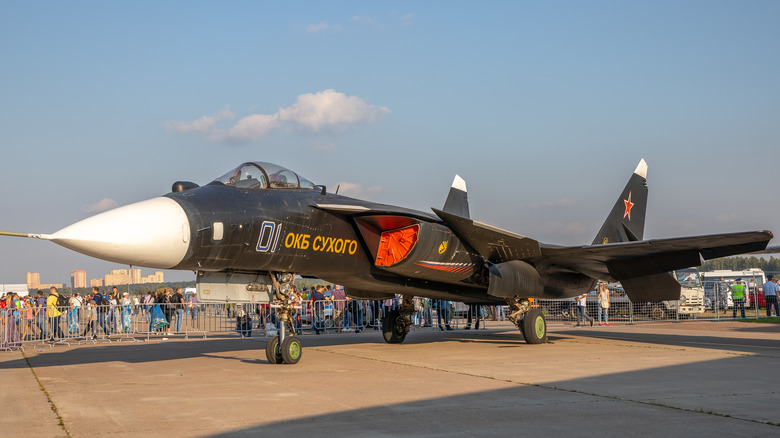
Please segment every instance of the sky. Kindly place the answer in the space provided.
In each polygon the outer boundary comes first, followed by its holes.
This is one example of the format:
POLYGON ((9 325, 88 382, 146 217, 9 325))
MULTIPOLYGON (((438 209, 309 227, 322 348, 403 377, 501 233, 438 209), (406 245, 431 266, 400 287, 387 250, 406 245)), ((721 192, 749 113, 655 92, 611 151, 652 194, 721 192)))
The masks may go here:
MULTIPOLYGON (((442 207, 455 173, 467 182, 472 218, 548 243, 567 245, 589 244, 641 158, 647 161, 649 198, 645 239, 765 229, 780 232, 780 25, 780 1, 694 1, 340 2, 169 1, 99 2, 0 2, 0 171, 6 183, 0 192, 0 230, 49 234, 96 213, 168 193, 177 179, 205 184, 245 161, 267 161, 290 168, 308 179, 350 196, 423 210, 442 207)), ((89 279, 126 266, 95 260, 42 240, 0 237, 0 283, 24 283, 26 271, 40 272, 43 283, 68 283, 71 270, 85 269, 89 279)), ((193 272, 166 271, 166 280, 194 280, 193 272)))

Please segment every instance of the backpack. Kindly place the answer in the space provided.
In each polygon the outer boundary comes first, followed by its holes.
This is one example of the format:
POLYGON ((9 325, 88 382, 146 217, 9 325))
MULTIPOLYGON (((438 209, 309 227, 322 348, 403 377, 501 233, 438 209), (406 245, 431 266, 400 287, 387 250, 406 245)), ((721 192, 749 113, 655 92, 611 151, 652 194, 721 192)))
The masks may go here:
POLYGON ((57 294, 57 307, 65 307, 69 306, 68 300, 63 296, 61 294, 57 294))

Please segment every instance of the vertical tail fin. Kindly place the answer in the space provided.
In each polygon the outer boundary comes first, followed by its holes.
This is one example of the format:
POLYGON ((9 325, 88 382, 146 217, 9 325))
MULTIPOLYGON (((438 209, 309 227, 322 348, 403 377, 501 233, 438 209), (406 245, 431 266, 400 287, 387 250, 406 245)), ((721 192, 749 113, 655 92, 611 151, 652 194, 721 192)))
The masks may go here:
POLYGON ((646 183, 647 171, 647 165, 643 158, 635 170, 593 241, 593 245, 620 242, 643 240, 648 191, 646 183))
POLYGON ((442 211, 465 218, 470 218, 467 190, 465 181, 460 176, 456 174, 444 206, 442 211))

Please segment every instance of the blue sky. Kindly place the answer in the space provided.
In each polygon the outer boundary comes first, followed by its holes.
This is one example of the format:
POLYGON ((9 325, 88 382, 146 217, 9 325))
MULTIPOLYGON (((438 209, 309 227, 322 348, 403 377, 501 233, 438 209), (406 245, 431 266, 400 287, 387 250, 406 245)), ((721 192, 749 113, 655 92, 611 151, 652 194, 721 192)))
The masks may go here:
MULTIPOLYGON (((589 244, 640 158, 647 160, 650 195, 645 237, 653 238, 759 229, 780 230, 780 85, 780 3, 775 1, 373 2, 22 2, 0 1, 0 170, 6 182, 1 196, 1 230, 50 233, 112 205, 124 205, 167 193, 176 179, 207 183, 243 161, 270 161, 292 169, 313 181, 358 197, 425 210, 442 206, 454 174, 459 173, 468 184, 473 218, 552 244, 589 244)), ((39 271, 43 282, 67 282, 71 270, 84 268, 91 279, 119 266, 78 255, 48 242, 3 237, 0 241, 0 283, 23 283, 26 271, 39 271)), ((168 273, 168 279, 192 279, 192 273, 168 273)))

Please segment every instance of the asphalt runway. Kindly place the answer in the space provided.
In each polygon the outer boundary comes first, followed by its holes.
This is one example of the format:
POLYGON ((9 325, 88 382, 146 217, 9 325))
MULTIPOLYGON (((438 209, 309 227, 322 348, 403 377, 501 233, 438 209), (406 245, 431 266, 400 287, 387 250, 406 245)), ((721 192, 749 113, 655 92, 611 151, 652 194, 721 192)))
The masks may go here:
POLYGON ((780 436, 780 392, 777 387, 780 358, 780 325, 737 323, 693 322, 585 328, 551 324, 549 345, 526 345, 518 331, 507 326, 492 330, 441 332, 425 330, 411 333, 404 344, 386 345, 378 332, 303 336, 304 354, 298 365, 269 365, 264 358, 265 339, 211 338, 203 340, 176 339, 47 348, 26 348, 24 352, 0 352, 1 398, 5 412, 0 423, 3 436, 299 436, 303 437, 352 436, 493 436, 500 435, 601 437, 608 436, 780 436))

